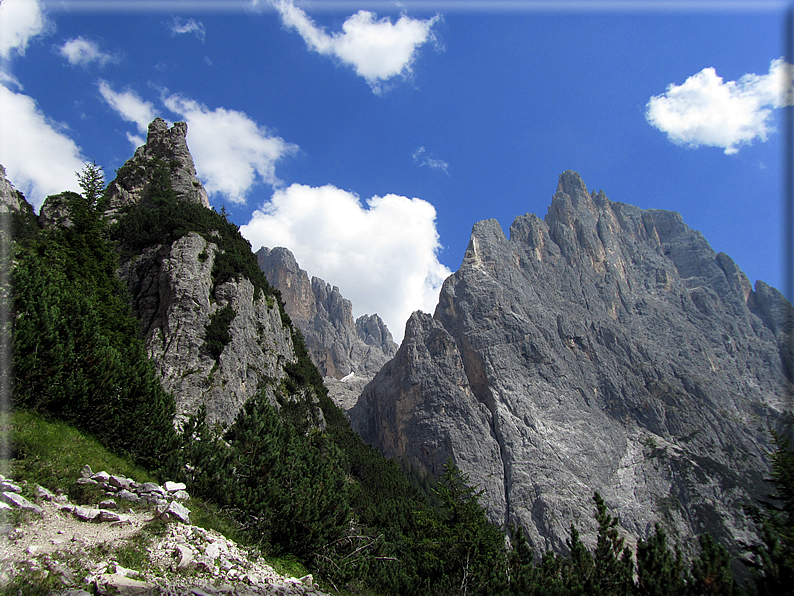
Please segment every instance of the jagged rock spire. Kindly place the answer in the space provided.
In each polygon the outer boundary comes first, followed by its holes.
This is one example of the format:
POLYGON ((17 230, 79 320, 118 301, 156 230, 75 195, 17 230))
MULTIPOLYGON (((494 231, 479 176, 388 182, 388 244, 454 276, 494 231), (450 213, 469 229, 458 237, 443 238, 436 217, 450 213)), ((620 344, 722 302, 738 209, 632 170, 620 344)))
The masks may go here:
POLYGON ((196 176, 195 166, 186 141, 187 127, 186 122, 176 122, 170 129, 163 119, 157 118, 149 124, 146 143, 138 148, 133 156, 118 170, 116 179, 111 182, 108 189, 110 203, 108 211, 115 212, 146 199, 150 185, 154 178, 158 161, 168 168, 171 185, 178 198, 197 203, 209 208, 208 194, 196 176))

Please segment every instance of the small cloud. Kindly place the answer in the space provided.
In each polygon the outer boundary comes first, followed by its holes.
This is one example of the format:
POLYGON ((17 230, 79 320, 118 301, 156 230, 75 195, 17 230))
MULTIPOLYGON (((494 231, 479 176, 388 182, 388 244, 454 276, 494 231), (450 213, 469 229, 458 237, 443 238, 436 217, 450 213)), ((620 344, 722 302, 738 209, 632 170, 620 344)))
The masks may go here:
POLYGON ((18 91, 22 91, 23 87, 16 77, 12 74, 0 68, 0 84, 10 89, 18 91))
POLYGON ((449 165, 446 161, 433 157, 432 154, 427 153, 425 147, 423 146, 415 150, 412 154, 413 161, 420 167, 426 166, 435 169, 441 170, 449 176, 449 172, 448 171, 449 165))
POLYGON ((273 5, 279 13, 284 24, 298 32, 311 50, 336 58, 344 64, 353 68, 358 75, 364 78, 376 94, 382 94, 386 89, 385 82, 395 77, 409 75, 419 47, 435 38, 432 29, 441 16, 425 20, 413 19, 404 14, 393 24, 389 18, 378 19, 374 13, 362 9, 347 19, 342 26, 343 31, 330 34, 316 25, 302 9, 295 6, 291 0, 272 0, 273 5))
POLYGON ((432 204, 421 199, 388 194, 382 197, 375 196, 363 202, 355 194, 329 185, 318 187, 293 184, 287 188, 276 190, 271 199, 254 212, 248 224, 241 226, 240 231, 254 248, 284 246, 291 250, 302 267, 313 275, 332 281, 354 305, 356 315, 377 313, 386 322, 398 342, 402 339, 406 322, 412 312, 418 309, 433 313, 443 282, 452 272, 437 260, 441 247, 436 227, 436 211, 432 204))
POLYGON ((646 107, 646 119, 653 126, 666 133, 671 141, 677 144, 694 148, 703 145, 724 148, 725 154, 736 154, 742 144, 749 144, 757 138, 764 142, 772 131, 771 122, 773 109, 792 104, 792 67, 781 58, 771 62, 769 73, 765 75, 746 74, 737 81, 724 82, 716 73, 715 68, 706 68, 689 78, 681 85, 670 84, 665 94, 652 97, 646 107))
POLYGON ((188 122, 188 141, 199 175, 209 194, 218 193, 233 203, 245 204, 247 191, 259 180, 274 187, 282 183, 275 174, 275 164, 280 158, 298 151, 298 146, 286 142, 252 120, 243 112, 219 108, 212 110, 198 102, 177 94, 163 98, 164 106, 188 122))
POLYGON ((65 126, 50 120, 44 116, 33 98, 23 94, 14 92, 0 84, 0 113, 4 114, 0 121, 0 161, 6 169, 8 177, 37 210, 48 195, 68 190, 79 190, 75 173, 81 170, 86 161, 77 145, 64 132, 65 126))
POLYGON ((119 57, 105 52, 101 51, 97 43, 78 36, 79 37, 68 40, 59 48, 59 52, 62 57, 66 58, 71 65, 78 65, 85 66, 95 62, 101 67, 108 63, 119 61, 119 57))
POLYGON ((194 33, 199 40, 203 43, 205 41, 206 33, 204 25, 199 21, 194 20, 192 18, 184 22, 178 17, 174 17, 170 25, 171 34, 183 34, 194 33))
MULTIPOLYGON (((148 125, 158 114, 152 103, 143 100, 134 92, 130 90, 120 92, 114 91, 108 82, 100 80, 98 84, 99 90, 103 98, 124 120, 134 123, 141 134, 145 134, 148 129, 148 125)), ((127 137, 136 148, 144 142, 143 137, 127 133, 127 137)))
POLYGON ((0 4, 0 58, 9 59, 13 53, 24 55, 27 45, 31 38, 47 32, 52 28, 52 24, 47 20, 40 3, 36 0, 3 0, 0 4))

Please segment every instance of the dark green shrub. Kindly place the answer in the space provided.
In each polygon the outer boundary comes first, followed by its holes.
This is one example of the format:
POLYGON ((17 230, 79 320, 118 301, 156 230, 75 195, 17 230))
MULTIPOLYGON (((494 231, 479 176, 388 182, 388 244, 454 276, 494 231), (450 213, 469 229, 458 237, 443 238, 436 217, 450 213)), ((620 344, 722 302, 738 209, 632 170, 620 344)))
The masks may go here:
POLYGON ((205 347, 214 358, 218 360, 224 348, 231 340, 231 336, 229 331, 229 327, 236 314, 231 304, 227 304, 226 306, 218 310, 210 316, 210 320, 205 329, 205 347))

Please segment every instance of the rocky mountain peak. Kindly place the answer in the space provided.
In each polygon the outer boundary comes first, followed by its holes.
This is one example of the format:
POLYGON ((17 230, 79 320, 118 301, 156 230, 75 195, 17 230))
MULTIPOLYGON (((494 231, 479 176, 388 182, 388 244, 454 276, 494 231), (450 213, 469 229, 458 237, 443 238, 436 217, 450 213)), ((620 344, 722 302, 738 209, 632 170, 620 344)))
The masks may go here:
POLYGON ((581 511, 588 511, 595 490, 620 514, 624 529, 642 538, 659 522, 681 543, 706 530, 730 543, 750 537, 740 514, 742 506, 763 493, 769 435, 792 390, 792 307, 779 292, 758 281, 755 289, 727 254, 715 253, 700 233, 687 227, 678 213, 643 209, 609 200, 603 192, 590 193, 577 173, 563 172, 544 221, 530 213, 515 219, 507 239, 495 219, 476 223, 461 268, 444 282, 434 316, 416 314, 408 321, 404 343, 363 392, 350 417, 354 429, 386 455, 399 457, 434 474, 448 456, 486 493, 482 497, 494 522, 522 526, 539 554, 549 548, 564 551, 571 522, 592 536, 593 528, 582 527, 581 511))
POLYGON ((341 295, 339 289, 314 276, 310 279, 308 273, 300 268, 293 254, 287 248, 279 247, 271 249, 262 246, 256 253, 260 269, 264 272, 270 284, 281 292, 287 314, 302 333, 311 359, 323 376, 331 398, 344 410, 348 410, 356 401, 363 387, 396 351, 397 347, 390 332, 378 315, 363 315, 354 321, 352 303, 341 295))
POLYGON ((108 187, 109 209, 111 216, 114 212, 147 199, 147 191, 159 173, 158 168, 167 168, 167 173, 174 192, 179 199, 194 202, 209 208, 208 194, 196 176, 195 166, 187 144, 187 123, 177 121, 171 128, 162 118, 157 118, 149 125, 146 143, 138 148, 133 156, 118 170, 116 178, 108 187))

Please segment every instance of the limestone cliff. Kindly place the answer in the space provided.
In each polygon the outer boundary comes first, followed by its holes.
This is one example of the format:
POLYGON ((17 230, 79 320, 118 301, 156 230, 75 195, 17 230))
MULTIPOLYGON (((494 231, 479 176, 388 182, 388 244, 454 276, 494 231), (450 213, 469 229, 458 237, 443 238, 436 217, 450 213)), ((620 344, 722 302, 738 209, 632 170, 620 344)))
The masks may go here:
MULTIPOLYGON (((283 364, 295 361, 290 329, 282 324, 279 306, 273 297, 256 292, 250 280, 241 275, 220 284, 213 276, 213 268, 220 252, 218 235, 189 233, 171 242, 158 243, 123 259, 119 274, 129 287, 134 312, 140 321, 140 334, 145 340, 147 349, 161 375, 164 388, 174 393, 178 418, 193 413, 202 405, 206 406, 209 420, 229 424, 244 403, 256 393, 261 382, 266 381, 271 385, 284 377, 283 364), (231 305, 234 315, 228 327, 229 339, 216 359, 206 347, 207 328, 212 316, 231 305)), ((169 129, 163 120, 157 119, 150 125, 147 141, 119 171, 117 178, 108 185, 109 213, 114 219, 121 217, 130 206, 146 202, 157 168, 167 167, 169 182, 178 200, 190 201, 208 207, 207 194, 195 175, 195 169, 186 142, 187 124, 177 122, 169 129)))
POLYGON ((345 412, 354 405, 363 388, 388 359, 394 356, 397 346, 384 322, 376 315, 364 315, 353 321, 351 302, 343 297, 337 288, 316 277, 309 278, 308 273, 300 268, 294 256, 288 249, 280 247, 272 249, 263 247, 256 253, 259 265, 271 284, 280 291, 290 318, 303 334, 310 357, 323 376, 331 397, 345 412))
POLYGON ((0 164, 0 213, 11 213, 25 210, 26 211, 32 213, 32 208, 6 177, 6 169, 0 164))
POLYGON ((630 535, 645 537, 658 520, 683 542, 704 530, 729 543, 749 536, 741 506, 763 492, 770 424, 774 425, 792 392, 792 308, 779 292, 758 281, 755 290, 728 255, 715 253, 700 233, 687 227, 676 212, 648 210, 610 201, 602 192, 590 194, 577 173, 563 172, 544 221, 531 213, 515 219, 508 239, 495 219, 475 224, 461 268, 445 281, 433 318, 417 311, 408 322, 403 345, 366 388, 350 415, 354 428, 387 456, 400 457, 437 475, 448 456, 486 492, 483 497, 493 521, 523 525, 537 551, 564 550, 571 522, 592 536, 592 491, 599 491, 630 535))
POLYGON ((260 381, 270 378, 279 379, 283 377, 282 365, 295 359, 289 330, 283 326, 278 305, 264 297, 254 298, 254 287, 248 279, 226 282, 213 289, 212 270, 218 247, 193 232, 168 245, 153 246, 123 265, 120 272, 131 292, 133 304, 149 354, 162 376, 163 388, 174 393, 178 416, 194 413, 203 403, 211 420, 230 424, 244 403, 256 393, 260 381), (217 360, 205 348, 206 329, 211 316, 230 304, 236 313, 229 327, 231 339, 217 360))

